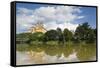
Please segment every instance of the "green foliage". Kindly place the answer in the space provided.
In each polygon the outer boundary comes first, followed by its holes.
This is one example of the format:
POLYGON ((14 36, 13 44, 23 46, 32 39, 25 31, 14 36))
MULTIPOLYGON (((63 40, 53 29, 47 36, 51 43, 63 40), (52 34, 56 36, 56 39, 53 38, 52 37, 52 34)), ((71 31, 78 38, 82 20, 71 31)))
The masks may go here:
POLYGON ((30 39, 32 41, 42 41, 43 35, 43 33, 41 32, 38 32, 31 34, 30 39))
POLYGON ((87 40, 86 38, 87 41, 85 42, 90 43, 94 43, 96 39, 95 40, 96 36, 93 29, 91 29, 88 31, 87 40))
POLYGON ((64 29, 63 33, 65 40, 66 41, 70 41, 71 40, 73 36, 72 32, 67 29, 64 29))
POLYGON ((54 41, 58 40, 58 34, 56 30, 50 30, 46 32, 44 36, 44 39, 47 41, 54 41))
POLYGON ((90 42, 94 42, 96 37, 96 33, 95 32, 96 30, 91 28, 90 25, 88 25, 87 21, 86 23, 82 23, 84 24, 78 26, 75 32, 74 39, 78 41, 83 41, 90 42))
POLYGON ((90 43, 94 43, 96 40, 96 33, 97 33, 96 29, 91 28, 89 24, 87 23, 89 22, 86 22, 82 24, 77 27, 75 33, 73 33, 66 28, 62 31, 61 28, 57 28, 56 30, 50 30, 45 33, 40 32, 30 33, 24 33, 16 34, 16 40, 17 42, 21 42, 30 43, 34 41, 41 42, 44 44, 49 41, 58 41, 58 44, 62 43, 63 44, 67 42, 73 41, 74 42, 80 43, 81 42, 90 43))
POLYGON ((58 42, 59 44, 63 42, 64 39, 63 36, 62 30, 59 28, 56 29, 56 30, 58 34, 58 42))
POLYGON ((88 31, 90 28, 87 22, 86 23, 82 23, 84 24, 78 26, 75 32, 75 36, 77 40, 78 39, 84 41, 87 37, 88 31))
POLYGON ((31 33, 19 33, 21 34, 16 34, 16 43, 28 43, 29 42, 31 33))
POLYGON ((32 34, 30 33, 19 33, 21 34, 16 34, 16 38, 19 39, 29 39, 29 36, 32 34))

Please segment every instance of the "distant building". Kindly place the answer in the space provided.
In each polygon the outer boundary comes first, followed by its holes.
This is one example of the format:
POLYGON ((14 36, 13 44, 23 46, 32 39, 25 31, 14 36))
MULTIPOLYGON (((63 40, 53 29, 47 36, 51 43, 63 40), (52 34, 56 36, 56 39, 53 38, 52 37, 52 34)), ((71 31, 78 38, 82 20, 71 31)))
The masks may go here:
POLYGON ((46 32, 46 28, 45 30, 44 26, 42 22, 39 22, 35 24, 29 29, 30 34, 31 33, 40 32, 45 33, 46 32))

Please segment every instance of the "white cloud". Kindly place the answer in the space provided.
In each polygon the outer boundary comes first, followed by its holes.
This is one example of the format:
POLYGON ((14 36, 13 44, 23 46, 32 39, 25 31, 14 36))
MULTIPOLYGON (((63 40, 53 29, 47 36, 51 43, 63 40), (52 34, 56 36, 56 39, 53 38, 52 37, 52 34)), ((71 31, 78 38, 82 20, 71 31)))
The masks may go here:
POLYGON ((26 8, 18 8, 17 11, 17 13, 23 15, 21 14, 27 15, 33 13, 33 10, 30 10, 26 8))
POLYGON ((17 22, 17 31, 18 29, 17 33, 18 32, 22 30, 23 32, 23 29, 26 30, 24 29, 28 30, 32 25, 33 24, 37 23, 37 21, 43 21, 44 24, 46 29, 48 30, 51 29, 57 29, 55 28, 59 27, 63 30, 64 28, 68 28, 70 30, 76 31, 75 30, 78 25, 79 24, 73 24, 73 23, 76 19, 80 19, 85 17, 84 16, 80 16, 75 13, 80 13, 81 11, 79 7, 67 6, 57 6, 51 7, 53 6, 49 6, 47 7, 42 7, 35 9, 31 10, 33 9, 22 8, 18 8, 17 11, 17 20, 16 18, 17 22))
POLYGON ((55 22, 49 22, 49 24, 45 24, 48 26, 44 27, 48 29, 48 30, 53 29, 57 29, 58 27, 62 29, 63 30, 65 29, 63 28, 67 28, 72 31, 76 31, 75 30, 78 25, 78 24, 69 23, 63 22, 65 23, 58 24, 55 22))
POLYGON ((86 16, 79 16, 78 19, 84 18, 86 16))

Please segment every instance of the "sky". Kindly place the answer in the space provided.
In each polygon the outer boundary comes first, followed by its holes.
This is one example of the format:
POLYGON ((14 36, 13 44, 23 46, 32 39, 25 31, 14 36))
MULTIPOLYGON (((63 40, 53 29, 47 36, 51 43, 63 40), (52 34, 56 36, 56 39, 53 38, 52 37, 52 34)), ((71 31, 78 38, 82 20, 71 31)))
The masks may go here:
POLYGON ((66 28, 67 28, 72 31, 75 31, 79 24, 81 24, 85 22, 89 22, 87 23, 91 26, 89 27, 96 28, 96 8, 94 7, 87 7, 71 6, 56 5, 40 4, 24 3, 17 3, 16 6, 16 23, 17 33, 27 32, 30 28, 31 27, 39 21, 43 22, 44 26, 44 27, 46 30, 55 29, 59 27, 60 28, 63 30, 66 28))

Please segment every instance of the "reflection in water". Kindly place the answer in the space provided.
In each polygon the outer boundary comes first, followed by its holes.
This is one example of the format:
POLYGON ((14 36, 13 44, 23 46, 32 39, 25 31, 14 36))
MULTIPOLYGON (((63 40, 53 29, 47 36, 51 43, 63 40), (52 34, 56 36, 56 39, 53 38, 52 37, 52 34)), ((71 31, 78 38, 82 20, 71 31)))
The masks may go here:
POLYGON ((85 61, 91 61, 96 60, 96 48, 95 44, 89 44, 81 45, 77 44, 73 45, 63 45, 65 46, 59 45, 33 45, 21 44, 17 44, 17 60, 16 58, 17 62, 17 65, 21 65, 32 64, 36 64, 51 63, 57 63, 66 62, 70 62, 85 61))
MULTIPOLYGON (((79 60, 84 61, 91 61, 91 59, 95 58, 96 53, 96 47, 92 44, 88 44, 90 45, 84 45, 82 46, 81 44, 78 50, 77 51, 77 56, 79 60)), ((95 59, 95 60, 96 60, 97 59, 95 59)))

